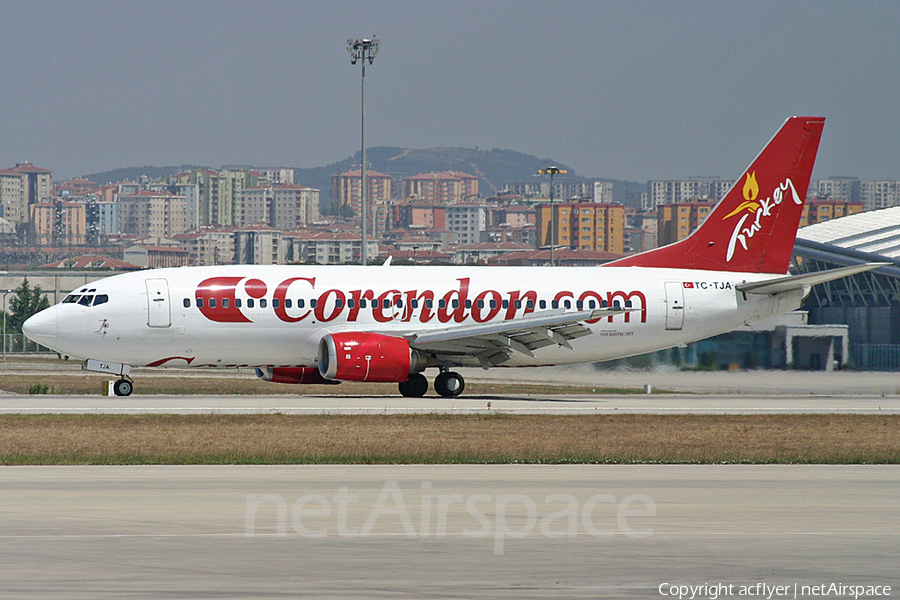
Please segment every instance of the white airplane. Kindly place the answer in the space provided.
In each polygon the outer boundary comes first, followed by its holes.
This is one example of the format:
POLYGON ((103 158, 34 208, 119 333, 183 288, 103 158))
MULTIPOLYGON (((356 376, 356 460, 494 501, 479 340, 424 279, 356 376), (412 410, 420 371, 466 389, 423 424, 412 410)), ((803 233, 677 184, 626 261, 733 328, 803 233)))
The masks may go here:
POLYGON ((118 375, 114 393, 127 397, 134 387, 129 372, 134 366, 239 368, 252 367, 265 382, 298 384, 356 381, 398 382, 401 395, 419 397, 428 391, 425 369, 437 369, 433 389, 443 397, 461 394, 465 380, 451 368, 462 366, 511 367, 584 363, 631 356, 698 340, 799 308, 811 286, 880 266, 871 263, 800 276, 786 276, 824 120, 812 117, 792 117, 783 126, 694 233, 680 242, 615 261, 599 268, 389 266, 260 266, 242 265, 170 268, 129 273, 102 279, 73 291, 61 302, 28 319, 23 330, 30 339, 63 354, 83 359, 85 369, 118 375))

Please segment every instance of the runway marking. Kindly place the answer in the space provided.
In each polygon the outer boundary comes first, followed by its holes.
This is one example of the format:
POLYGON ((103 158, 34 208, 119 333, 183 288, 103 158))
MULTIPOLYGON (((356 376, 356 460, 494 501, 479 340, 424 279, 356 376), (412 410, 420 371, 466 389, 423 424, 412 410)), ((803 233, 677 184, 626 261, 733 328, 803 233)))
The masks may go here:
MULTIPOLYGON (((283 538, 306 537, 299 534, 255 533, 251 535, 244 533, 175 533, 171 534, 82 534, 22 535, 0 535, 0 540, 38 540, 42 539, 53 540, 79 539, 176 538, 283 538)), ((658 533, 654 532, 645 539, 661 537, 701 537, 705 536, 716 537, 728 536, 747 537, 793 537, 816 536, 834 536, 838 537, 855 536, 900 537, 900 532, 873 531, 869 532, 698 532, 658 533)), ((324 540, 333 538, 348 539, 360 539, 386 537, 406 537, 414 539, 441 538, 466 538, 493 537, 455 532, 431 536, 411 535, 404 532, 390 532, 374 533, 364 535, 353 533, 331 535, 314 539, 324 540)), ((586 532, 554 536, 562 539, 577 537, 599 537, 586 532)), ((522 537, 547 537, 539 533, 529 533, 522 537)))

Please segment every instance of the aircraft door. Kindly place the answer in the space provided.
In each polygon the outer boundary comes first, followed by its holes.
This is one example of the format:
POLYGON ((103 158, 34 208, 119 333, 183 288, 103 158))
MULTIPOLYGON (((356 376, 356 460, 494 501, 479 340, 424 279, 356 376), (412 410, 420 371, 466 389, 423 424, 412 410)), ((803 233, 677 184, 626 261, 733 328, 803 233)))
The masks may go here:
POLYGON ((684 299, 683 284, 680 282, 665 282, 666 306, 666 330, 682 330, 684 319, 684 299))
POLYGON ((170 304, 168 287, 166 279, 159 278, 146 280, 146 285, 148 301, 148 326, 155 328, 163 328, 171 326, 170 304))

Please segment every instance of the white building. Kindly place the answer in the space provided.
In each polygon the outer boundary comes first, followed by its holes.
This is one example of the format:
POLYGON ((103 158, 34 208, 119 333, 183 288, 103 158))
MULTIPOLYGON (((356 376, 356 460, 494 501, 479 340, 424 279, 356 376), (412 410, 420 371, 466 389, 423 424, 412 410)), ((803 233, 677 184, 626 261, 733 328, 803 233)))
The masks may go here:
POLYGON ((446 227, 451 233, 451 243, 461 245, 469 245, 479 243, 482 231, 486 229, 486 217, 489 206, 484 204, 468 203, 446 205, 446 227))

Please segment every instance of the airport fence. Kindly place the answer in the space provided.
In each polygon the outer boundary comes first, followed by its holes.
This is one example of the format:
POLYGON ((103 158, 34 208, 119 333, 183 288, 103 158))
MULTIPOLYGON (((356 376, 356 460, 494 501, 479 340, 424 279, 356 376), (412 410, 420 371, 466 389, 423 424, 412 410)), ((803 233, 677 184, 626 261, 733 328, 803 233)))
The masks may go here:
POLYGON ((3 356, 21 354, 48 353, 53 353, 55 352, 30 340, 24 334, 10 333, 5 334, 0 334, 0 347, 2 347, 2 352, 3 356))
POLYGON ((852 369, 860 371, 900 371, 900 344, 850 344, 850 351, 849 362, 852 369))

